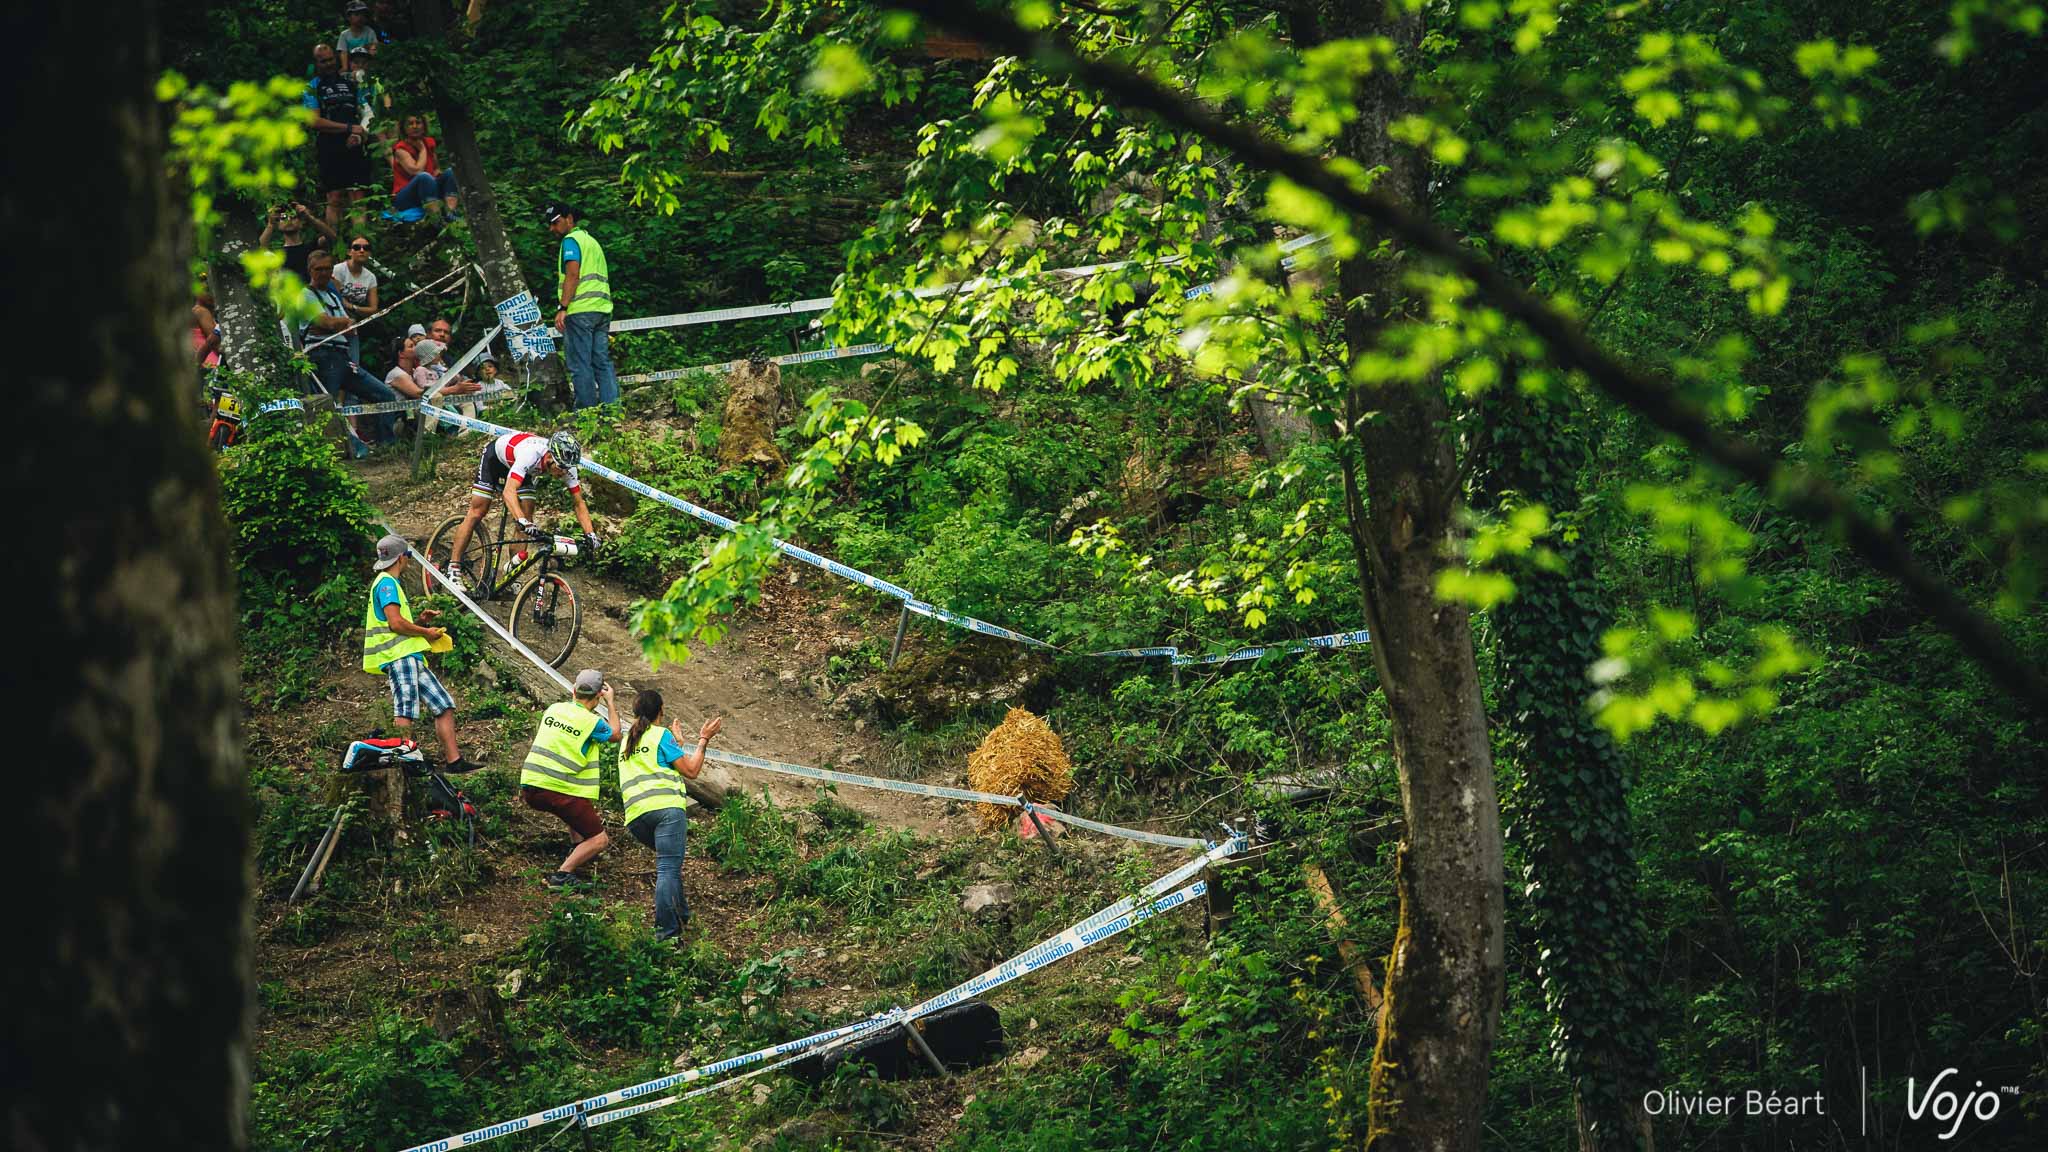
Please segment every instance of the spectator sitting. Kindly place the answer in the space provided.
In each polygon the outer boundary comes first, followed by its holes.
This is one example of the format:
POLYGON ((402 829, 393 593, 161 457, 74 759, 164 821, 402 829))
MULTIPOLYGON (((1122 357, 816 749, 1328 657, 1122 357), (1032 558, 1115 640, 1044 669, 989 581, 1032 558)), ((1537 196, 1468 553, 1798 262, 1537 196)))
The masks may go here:
POLYGON ((353 203, 361 199, 373 178, 365 145, 369 134, 362 125, 367 104, 356 78, 342 69, 343 60, 331 45, 317 44, 313 51, 316 74, 303 97, 303 105, 314 113, 312 124, 319 181, 326 198, 329 233, 338 230, 344 200, 353 203))
MULTIPOLYGON (((385 375, 385 383, 399 395, 409 399, 418 399, 425 393, 413 376, 419 365, 416 345, 424 336, 416 334, 409 334, 397 340, 394 352, 395 366, 385 375)), ((419 332, 419 326, 414 325, 415 333, 419 332)))
POLYGON ((345 9, 346 26, 335 41, 334 49, 345 57, 349 54, 359 50, 373 54, 379 43, 377 31, 370 24, 370 7, 366 0, 350 0, 345 9))
MULTIPOLYGON (((305 297, 318 315, 300 327, 301 346, 312 365, 317 387, 338 399, 351 393, 372 403, 398 399, 395 393, 385 384, 361 369, 352 332, 345 335, 352 323, 345 302, 333 282, 333 254, 316 250, 307 257, 305 297)), ((388 413, 354 419, 363 422, 356 433, 360 437, 362 428, 369 428, 376 439, 389 439, 396 417, 388 413)), ((359 458, 366 450, 355 452, 359 458)))
POLYGON ((377 275, 367 264, 370 254, 370 244, 366 237, 359 235, 352 238, 348 246, 348 258, 336 266, 333 273, 335 284, 352 316, 359 320, 366 320, 377 312, 379 307, 377 275))
POLYGON ((458 206, 456 181, 452 173, 443 173, 438 164, 436 139, 427 135, 425 118, 417 113, 403 117, 401 137, 393 144, 391 155, 393 206, 398 213, 416 209, 436 215, 444 208, 452 215, 457 214, 458 206))
POLYGON ((482 356, 478 365, 479 376, 478 381, 480 390, 488 391, 504 383, 500 378, 496 361, 493 353, 487 351, 482 356))
POLYGON ((329 245, 338 241, 338 233, 310 211, 303 203, 292 201, 274 208, 259 239, 259 247, 268 248, 274 234, 280 239, 284 258, 283 268, 303 277, 307 257, 315 248, 317 241, 306 236, 307 225, 324 237, 329 245))

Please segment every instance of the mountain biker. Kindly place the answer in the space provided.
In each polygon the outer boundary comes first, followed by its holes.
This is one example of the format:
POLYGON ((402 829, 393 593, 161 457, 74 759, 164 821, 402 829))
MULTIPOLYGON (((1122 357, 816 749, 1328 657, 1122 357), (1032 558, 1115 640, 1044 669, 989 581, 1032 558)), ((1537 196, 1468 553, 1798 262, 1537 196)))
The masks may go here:
POLYGON ((581 461, 580 445, 569 431, 558 431, 546 439, 519 431, 498 436, 483 451, 471 491, 466 517, 455 533, 445 575, 460 587, 463 579, 460 562, 472 532, 488 511, 493 497, 500 497, 522 533, 530 539, 543 539, 548 535, 532 522, 533 496, 521 490, 528 479, 537 473, 563 477, 573 499, 575 515, 583 531, 582 541, 588 553, 595 554, 599 543, 576 470, 581 461))

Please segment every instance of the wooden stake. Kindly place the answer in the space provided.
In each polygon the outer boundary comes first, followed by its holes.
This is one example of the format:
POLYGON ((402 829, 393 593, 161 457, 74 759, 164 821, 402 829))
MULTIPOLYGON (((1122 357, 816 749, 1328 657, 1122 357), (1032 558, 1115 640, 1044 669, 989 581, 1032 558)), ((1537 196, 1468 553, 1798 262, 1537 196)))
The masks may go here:
POLYGON ((1305 883, 1318 908, 1324 915, 1326 929, 1337 945, 1341 960, 1352 973, 1366 1006, 1375 1013, 1381 1010, 1383 999, 1357 947, 1348 937, 1349 924, 1337 901, 1332 886, 1322 869, 1312 862, 1303 862, 1302 869, 1305 883))

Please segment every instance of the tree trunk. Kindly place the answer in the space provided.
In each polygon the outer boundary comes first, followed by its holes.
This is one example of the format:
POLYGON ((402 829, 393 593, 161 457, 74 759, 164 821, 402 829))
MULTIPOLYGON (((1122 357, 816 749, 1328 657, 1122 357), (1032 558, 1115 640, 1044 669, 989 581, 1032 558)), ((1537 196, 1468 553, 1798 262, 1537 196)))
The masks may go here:
POLYGON ((283 339, 274 312, 257 300, 241 264, 241 256, 255 250, 259 226, 250 220, 239 204, 231 201, 223 206, 224 217, 218 236, 218 253, 210 262, 209 284, 218 305, 218 317, 222 331, 222 349, 225 366, 236 372, 254 373, 266 369, 282 359, 279 341, 283 339))
POLYGON ((21 61, 4 79, 10 138, 22 155, 67 155, 84 139, 107 161, 92 180, 8 180, 0 196, 14 262, 35 275, 11 277, 9 315, 20 332, 73 334, 64 356, 27 358, 18 367, 12 398, 23 434, 7 455, 15 492, 61 494, 63 508, 16 537, 16 653, 8 693, 44 726, 14 775, 15 856, 28 870, 11 891, 0 1048, 8 1082, 1 1128, 13 1149, 245 1148, 252 999, 248 799, 239 748, 232 592, 214 474, 190 400, 199 387, 186 336, 188 291, 163 175, 154 7, 132 0, 28 6, 12 17, 21 61), (49 114, 59 92, 65 114, 49 114))
MULTIPOLYGON (((430 86, 441 129, 440 141, 456 168, 463 214, 471 230, 490 305, 506 300, 529 290, 490 182, 471 113, 449 82, 446 65, 433 71, 430 86)), ((415 24, 420 38, 445 45, 448 39, 444 0, 414 0, 415 24)), ((544 395, 560 398, 569 395, 561 361, 552 357, 533 362, 531 370, 544 395)), ((535 293, 544 317, 552 318, 554 295, 535 293)))
MULTIPOLYGON (((1498 1022, 1503 970, 1503 867, 1498 805, 1487 730, 1467 611, 1437 600, 1434 587, 1456 525, 1459 479, 1448 435, 1448 407, 1434 382, 1356 388, 1346 402, 1345 484, 1349 517, 1378 673, 1389 708, 1406 831, 1395 865, 1400 922, 1385 981, 1385 1003, 1370 1081, 1368 1146, 1377 1149, 1479 1150, 1491 1053, 1498 1022)), ((1369 170, 1385 166, 1376 187, 1413 205, 1426 198, 1423 163, 1388 139, 1386 125, 1404 113, 1398 79, 1381 72, 1361 92, 1361 115, 1341 141, 1340 151, 1369 170)), ((1381 328, 1400 313, 1400 260, 1368 253, 1341 265, 1338 280, 1346 301, 1346 340, 1353 358, 1373 348, 1381 328)), ((1386 35, 1409 60, 1419 43, 1422 22, 1400 5, 1333 8, 1326 26, 1333 36, 1386 35)))

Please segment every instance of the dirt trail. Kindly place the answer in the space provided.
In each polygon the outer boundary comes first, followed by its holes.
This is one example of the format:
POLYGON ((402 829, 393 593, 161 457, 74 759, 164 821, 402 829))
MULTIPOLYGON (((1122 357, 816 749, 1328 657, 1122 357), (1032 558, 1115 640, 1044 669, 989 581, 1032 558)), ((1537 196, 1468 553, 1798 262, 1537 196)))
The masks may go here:
MULTIPOLYGON (((817 592, 819 577, 799 573, 795 585, 779 570, 759 605, 743 613, 718 646, 693 648, 690 661, 651 669, 625 622, 625 609, 639 594, 586 568, 570 572, 583 604, 582 632, 564 672, 591 666, 602 670, 617 691, 622 714, 640 688, 659 688, 671 718, 681 717, 687 729, 714 714, 725 717, 724 730, 714 746, 758 757, 873 774, 878 744, 849 720, 834 716, 808 686, 824 666, 831 643, 858 642, 859 636, 811 609, 833 593, 817 592)), ((467 455, 444 451, 436 477, 412 482, 403 458, 389 457, 361 467, 374 501, 402 534, 419 540, 459 509, 474 467, 467 455)), ((941 801, 872 789, 840 788, 837 799, 877 823, 943 837, 972 835, 972 818, 941 801)), ((707 771, 722 768, 749 795, 765 788, 780 806, 801 807, 816 797, 816 785, 802 779, 737 767, 707 765, 707 771)), ((495 649, 526 669, 526 661, 494 641, 495 649)), ((941 773, 933 782, 961 783, 941 773)))

